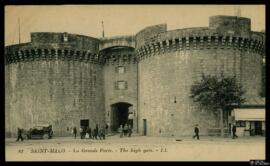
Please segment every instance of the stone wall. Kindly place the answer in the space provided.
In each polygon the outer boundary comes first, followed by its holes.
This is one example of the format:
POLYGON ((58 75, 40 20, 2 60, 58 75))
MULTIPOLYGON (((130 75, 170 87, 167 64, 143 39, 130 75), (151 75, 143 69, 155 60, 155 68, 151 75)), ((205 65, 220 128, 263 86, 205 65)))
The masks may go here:
POLYGON ((79 129, 80 123, 80 119, 90 119, 90 125, 94 127, 95 123, 105 123, 104 110, 104 98, 103 83, 102 66, 88 63, 72 61, 32 61, 34 62, 19 63, 7 65, 5 67, 5 93, 6 127, 6 132, 7 136, 13 135, 17 132, 17 127, 28 129, 34 125, 39 124, 52 124, 55 136, 63 136, 68 135, 67 127, 71 128, 75 126, 79 129))
POLYGON ((247 51, 240 54, 241 59, 240 72, 241 73, 240 76, 241 82, 246 93, 245 94, 245 98, 255 98, 260 97, 260 94, 262 90, 262 63, 263 63, 262 59, 262 55, 253 52, 247 51))
POLYGON ((168 136, 175 135, 192 135, 194 124, 199 124, 203 135, 208 134, 206 129, 210 128, 217 127, 218 123, 218 118, 212 113, 207 110, 201 110, 190 98, 190 88, 195 82, 200 80, 202 74, 218 75, 222 72, 226 75, 240 77, 240 60, 239 51, 223 50, 188 50, 184 51, 177 51, 150 57, 139 62, 139 72, 139 125, 140 133, 142 133, 143 128, 142 123, 143 119, 147 119, 148 135, 164 135, 168 136))

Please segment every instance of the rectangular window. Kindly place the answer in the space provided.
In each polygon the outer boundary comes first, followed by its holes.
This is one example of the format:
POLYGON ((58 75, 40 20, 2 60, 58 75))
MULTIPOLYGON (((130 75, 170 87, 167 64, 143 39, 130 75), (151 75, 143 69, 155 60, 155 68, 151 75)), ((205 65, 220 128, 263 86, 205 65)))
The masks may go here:
POLYGON ((119 66, 117 67, 117 71, 120 75, 121 74, 125 73, 125 67, 123 66, 119 66))
POLYGON ((119 90, 123 90, 127 89, 127 81, 118 81, 116 82, 115 83, 115 89, 119 90))
POLYGON ((118 89, 125 89, 125 82, 123 81, 119 81, 118 84, 118 89))
POLYGON ((244 121, 237 121, 236 124, 237 127, 245 127, 246 126, 246 122, 244 121))

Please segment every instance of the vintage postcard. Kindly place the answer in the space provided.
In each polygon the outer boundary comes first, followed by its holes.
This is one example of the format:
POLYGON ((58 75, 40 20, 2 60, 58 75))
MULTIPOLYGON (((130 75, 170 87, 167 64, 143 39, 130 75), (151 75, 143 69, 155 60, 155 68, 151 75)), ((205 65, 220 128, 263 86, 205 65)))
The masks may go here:
POLYGON ((6 5, 5 11, 5 161, 247 161, 254 165, 265 163, 265 46, 265 5, 53 5, 19 6, 6 5))

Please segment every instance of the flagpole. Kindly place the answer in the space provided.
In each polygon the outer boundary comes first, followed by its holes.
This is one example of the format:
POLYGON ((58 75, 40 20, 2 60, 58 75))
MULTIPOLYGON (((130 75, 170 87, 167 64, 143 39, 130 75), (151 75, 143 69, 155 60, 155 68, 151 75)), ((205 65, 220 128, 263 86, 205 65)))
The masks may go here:
POLYGON ((21 43, 20 32, 20 18, 18 18, 18 24, 19 30, 18 28, 19 32, 19 45, 21 43))

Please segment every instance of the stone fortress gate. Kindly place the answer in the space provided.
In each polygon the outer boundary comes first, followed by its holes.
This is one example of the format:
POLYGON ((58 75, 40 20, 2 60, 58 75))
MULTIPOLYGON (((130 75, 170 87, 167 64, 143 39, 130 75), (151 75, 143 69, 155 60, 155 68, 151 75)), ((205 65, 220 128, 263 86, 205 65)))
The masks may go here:
POLYGON ((147 27, 133 36, 120 36, 109 38, 99 38, 66 33, 49 33, 45 32, 31 33, 31 42, 5 47, 5 132, 7 137, 16 136, 17 127, 28 129, 37 124, 52 124, 55 136, 66 136, 70 134, 69 130, 74 127, 87 126, 93 128, 98 124, 102 126, 109 124, 110 132, 116 132, 120 124, 129 123, 133 125, 133 132, 143 135, 156 136, 171 136, 192 135, 194 124, 200 124, 201 134, 208 134, 208 128, 215 127, 218 116, 207 110, 203 110, 190 99, 190 87, 196 81, 200 80, 202 74, 219 75, 221 72, 228 76, 236 76, 237 80, 242 84, 246 93, 246 98, 258 98, 261 91, 262 59, 265 47, 265 33, 251 31, 251 19, 233 16, 211 16, 209 22, 209 27, 200 27, 172 30, 168 31, 165 24, 147 27))

